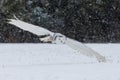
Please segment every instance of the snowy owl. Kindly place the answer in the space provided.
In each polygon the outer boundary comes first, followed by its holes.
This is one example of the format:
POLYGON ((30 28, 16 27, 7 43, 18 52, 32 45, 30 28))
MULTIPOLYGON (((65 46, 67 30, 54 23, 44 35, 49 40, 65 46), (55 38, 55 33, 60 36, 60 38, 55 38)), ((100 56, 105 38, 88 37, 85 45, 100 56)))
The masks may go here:
POLYGON ((91 57, 95 57, 99 62, 106 62, 106 61, 105 57, 101 55, 92 49, 85 45, 80 42, 77 41, 73 39, 69 38, 64 35, 60 33, 55 33, 48 30, 42 27, 33 25, 26 22, 22 21, 18 19, 8 19, 8 22, 6 22, 12 25, 16 25, 15 26, 26 31, 28 31, 39 36, 46 36, 39 39, 44 42, 50 42, 56 44, 64 44, 68 45, 68 46, 84 55, 91 57))

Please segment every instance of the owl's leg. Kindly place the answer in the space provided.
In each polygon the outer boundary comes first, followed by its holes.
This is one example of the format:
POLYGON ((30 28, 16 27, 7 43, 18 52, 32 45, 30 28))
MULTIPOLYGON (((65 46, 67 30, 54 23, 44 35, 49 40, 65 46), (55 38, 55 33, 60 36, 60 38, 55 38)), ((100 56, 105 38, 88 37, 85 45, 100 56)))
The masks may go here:
POLYGON ((44 43, 52 43, 52 36, 48 35, 42 35, 44 36, 40 36, 39 40, 43 42, 44 43))

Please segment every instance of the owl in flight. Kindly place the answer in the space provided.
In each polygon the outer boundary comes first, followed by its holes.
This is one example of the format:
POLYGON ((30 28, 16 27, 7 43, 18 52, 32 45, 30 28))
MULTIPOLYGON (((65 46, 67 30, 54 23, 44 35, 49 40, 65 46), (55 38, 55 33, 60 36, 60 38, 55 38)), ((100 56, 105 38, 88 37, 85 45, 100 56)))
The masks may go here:
POLYGON ((46 42, 50 42, 56 44, 64 44, 68 45, 68 46, 84 55, 88 56, 89 57, 94 57, 100 62, 106 62, 106 61, 105 57, 101 55, 89 47, 80 42, 73 39, 69 38, 64 35, 60 33, 55 33, 48 30, 40 26, 33 25, 29 23, 22 21, 18 19, 8 19, 8 22, 7 23, 15 26, 19 28, 25 30, 23 31, 28 31, 38 36, 40 36, 45 36, 41 38, 41 37, 40 38, 41 41, 46 42))

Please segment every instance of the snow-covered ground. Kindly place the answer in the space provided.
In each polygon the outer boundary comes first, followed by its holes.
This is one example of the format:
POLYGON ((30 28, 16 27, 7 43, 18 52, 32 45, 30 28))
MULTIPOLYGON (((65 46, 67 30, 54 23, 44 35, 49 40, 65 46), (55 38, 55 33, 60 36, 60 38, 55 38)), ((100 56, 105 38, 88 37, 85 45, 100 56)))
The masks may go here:
POLYGON ((96 58, 86 57, 88 56, 83 55, 72 49, 69 46, 60 44, 59 45, 53 44, 0 44, 0 80, 120 80, 120 44, 85 44, 101 54, 102 55, 106 57, 107 61, 106 63, 99 63, 96 58))
POLYGON ((120 44, 87 44, 87 46, 91 47, 93 49, 98 52, 102 55, 104 55, 107 59, 108 62, 113 63, 120 63, 120 44))

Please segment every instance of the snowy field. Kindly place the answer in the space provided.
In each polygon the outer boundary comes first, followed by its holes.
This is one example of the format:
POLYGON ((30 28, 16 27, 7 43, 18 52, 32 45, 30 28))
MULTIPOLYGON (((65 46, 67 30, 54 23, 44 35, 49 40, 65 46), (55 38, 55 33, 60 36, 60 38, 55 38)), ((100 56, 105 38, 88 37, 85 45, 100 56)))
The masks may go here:
POLYGON ((106 57, 107 61, 106 63, 100 63, 94 58, 88 57, 72 49, 68 46, 64 45, 46 44, 0 44, 0 80, 120 80, 120 44, 85 44, 101 54, 102 55, 106 57))

